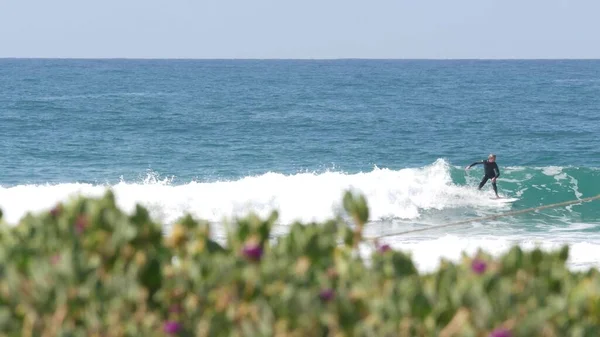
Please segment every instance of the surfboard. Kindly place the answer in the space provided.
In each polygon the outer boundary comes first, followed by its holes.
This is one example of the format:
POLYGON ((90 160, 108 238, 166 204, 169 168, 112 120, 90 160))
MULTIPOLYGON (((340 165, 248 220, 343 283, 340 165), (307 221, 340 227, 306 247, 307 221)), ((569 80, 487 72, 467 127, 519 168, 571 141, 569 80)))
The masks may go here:
POLYGON ((500 196, 499 198, 493 197, 489 197, 489 199, 497 202, 504 203, 511 203, 519 200, 519 198, 510 197, 500 196))

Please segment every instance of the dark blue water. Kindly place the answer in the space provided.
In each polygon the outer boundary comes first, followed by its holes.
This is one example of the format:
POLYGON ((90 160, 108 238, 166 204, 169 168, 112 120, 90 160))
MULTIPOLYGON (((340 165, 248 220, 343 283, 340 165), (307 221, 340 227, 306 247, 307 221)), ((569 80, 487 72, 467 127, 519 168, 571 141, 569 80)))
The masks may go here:
POLYGON ((272 171, 291 173, 335 168, 349 172, 371 170, 374 165, 396 169, 430 164, 438 158, 445 158, 454 165, 463 166, 492 152, 497 153, 499 164, 507 166, 600 166, 600 151, 597 135, 600 130, 600 61, 172 61, 94 60, 10 60, 0 60, 0 150, 4 157, 0 164, 0 184, 11 185, 24 183, 117 181, 121 176, 132 181, 149 168, 163 175, 173 175, 183 182, 193 179, 235 178, 272 171))
MULTIPOLYGON (((324 219, 334 214, 332 208, 346 188, 357 188, 367 195, 375 223, 371 228, 377 234, 451 222, 456 220, 600 195, 600 61, 392 61, 360 60, 318 61, 34 60, 3 59, 0 63, 0 202, 6 220, 15 223, 25 212, 45 209, 76 194, 100 195, 106 186, 115 189, 120 205, 130 210, 137 201, 151 208, 153 215, 169 223, 187 211, 216 222, 225 216, 253 211, 263 214, 274 208, 280 209, 283 221, 324 219), (502 174, 498 182, 501 194, 519 199, 510 204, 489 201, 490 185, 480 193, 475 190, 482 173, 480 166, 467 173, 461 169, 491 152, 496 153, 502 174)), ((539 240, 551 246, 565 240, 574 243, 583 264, 600 262, 600 206, 593 202, 501 219, 495 222, 474 223, 460 231, 437 231, 408 245, 424 260, 440 256, 439 247, 448 252, 483 246, 501 250, 513 239, 529 245, 539 240)))

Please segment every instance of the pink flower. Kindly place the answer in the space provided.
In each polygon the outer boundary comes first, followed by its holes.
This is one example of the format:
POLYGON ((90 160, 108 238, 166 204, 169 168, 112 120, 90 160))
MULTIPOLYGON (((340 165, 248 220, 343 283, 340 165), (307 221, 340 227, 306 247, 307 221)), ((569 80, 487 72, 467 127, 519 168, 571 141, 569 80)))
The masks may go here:
POLYGON ((510 337, 512 336, 509 330, 503 329, 500 328, 493 331, 489 336, 490 337, 510 337))
POLYGON ((382 253, 386 252, 391 250, 391 249, 390 245, 386 244, 383 245, 378 248, 378 250, 381 254, 382 253))
POLYGON ((177 322, 173 321, 166 321, 163 328, 166 333, 171 334, 175 334, 181 329, 181 325, 177 322))
POLYGON ((248 258, 251 260, 255 261, 259 261, 262 257, 263 251, 262 247, 258 244, 247 244, 243 249, 243 254, 248 258))
POLYGON ((334 298, 334 293, 333 289, 325 289, 321 291, 319 295, 320 299, 324 301, 329 301, 334 298))
POLYGON ((485 261, 478 259, 476 259, 472 261, 471 267, 474 272, 478 274, 481 274, 485 272, 487 268, 487 265, 485 261))
POLYGON ((50 209, 50 213, 54 218, 55 216, 55 218, 59 216, 61 212, 61 207, 62 206, 58 205, 55 207, 51 210, 50 209))
POLYGON ((75 230, 78 235, 81 235, 87 226, 88 225, 88 221, 86 217, 82 215, 80 215, 77 219, 75 223, 75 230))

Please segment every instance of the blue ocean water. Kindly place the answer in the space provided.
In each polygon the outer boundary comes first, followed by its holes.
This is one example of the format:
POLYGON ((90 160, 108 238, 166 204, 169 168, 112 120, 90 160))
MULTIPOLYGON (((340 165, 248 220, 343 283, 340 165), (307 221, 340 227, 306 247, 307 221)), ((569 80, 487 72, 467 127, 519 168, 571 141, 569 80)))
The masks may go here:
MULTIPOLYGON (((283 227, 295 219, 324 219, 333 215, 345 188, 355 188, 367 195, 372 212, 371 235, 381 235, 600 194, 600 61, 533 60, 529 61, 293 60, 82 60, 2 59, 0 63, 0 205, 7 222, 16 223, 27 211, 41 211, 75 194, 100 195, 105 188, 112 188, 126 210, 138 202, 148 206, 156 217, 168 223, 186 212, 217 222, 223 218, 252 211, 265 214, 272 209, 280 209, 283 227), (497 154, 502 175, 498 182, 501 194, 520 199, 512 204, 490 202, 491 185, 480 194, 475 190, 482 173, 480 165, 465 173, 464 166, 486 158, 490 151, 497 154)), ((527 246, 538 243, 552 247, 565 242, 573 244, 574 265, 600 264, 600 201, 596 201, 409 236, 389 237, 390 243, 414 252, 425 268, 441 257, 482 246, 499 252, 515 241, 527 246)))

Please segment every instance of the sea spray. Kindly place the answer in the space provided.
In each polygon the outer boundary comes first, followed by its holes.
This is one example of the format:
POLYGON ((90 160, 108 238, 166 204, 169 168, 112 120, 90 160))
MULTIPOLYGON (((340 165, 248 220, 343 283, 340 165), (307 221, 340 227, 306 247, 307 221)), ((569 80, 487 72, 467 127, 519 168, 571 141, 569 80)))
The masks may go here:
POLYGON ((144 178, 142 182, 136 183, 122 181, 113 185, 97 185, 78 183, 35 185, 21 185, 0 189, 0 207, 6 210, 7 221, 14 223, 27 212, 48 209, 56 203, 78 195, 100 196, 108 187, 115 192, 120 207, 131 211, 137 202, 146 206, 158 220, 169 223, 186 212, 211 221, 220 221, 225 217, 242 216, 252 211, 264 216, 276 208, 280 211, 282 224, 297 221, 322 221, 335 215, 340 206, 338 198, 344 190, 352 189, 362 193, 368 198, 373 220, 388 219, 418 219, 423 211, 450 209, 460 207, 495 207, 471 186, 463 186, 452 183, 451 166, 441 158, 430 165, 420 168, 408 168, 397 170, 376 167, 370 172, 351 174, 339 172, 284 174, 272 172, 256 176, 249 176, 236 180, 211 182, 207 183, 194 181, 182 184, 174 184, 172 179, 144 178))
POLYGON ((460 250, 487 247, 493 252, 502 252, 511 243, 519 243, 524 247, 531 247, 537 243, 545 247, 555 247, 564 242, 573 245, 572 266, 588 266, 600 262, 600 231, 600 208, 597 201, 556 208, 488 221, 474 221, 464 225, 436 230, 431 230, 408 236, 394 237, 394 233, 417 228, 423 228, 516 210, 592 196, 600 192, 600 170, 592 168, 562 167, 501 167, 502 174, 498 182, 501 194, 518 198, 514 203, 498 203, 488 198, 493 194, 489 185, 477 192, 477 186, 482 174, 481 170, 473 169, 467 172, 443 159, 439 159, 429 165, 418 168, 391 169, 375 167, 371 171, 353 174, 334 171, 317 173, 305 172, 289 175, 273 172, 231 180, 204 182, 200 181, 178 182, 173 177, 163 178, 151 171, 137 181, 122 181, 112 185, 72 183, 0 187, 0 205, 4 221, 15 225, 26 213, 52 209, 58 203, 79 195, 99 197, 108 189, 113 189, 119 207, 130 213, 138 203, 148 208, 152 217, 169 226, 176 219, 186 213, 213 222, 215 236, 222 236, 223 228, 219 223, 227 218, 244 216, 250 212, 265 216, 275 209, 279 211, 279 225, 273 230, 276 235, 285 233, 287 226, 294 221, 322 221, 335 216, 340 208, 340 196, 346 188, 359 191, 367 197, 370 210, 370 220, 365 229, 367 236, 390 235, 389 243, 413 251, 420 268, 429 269, 435 267, 440 257, 457 258, 460 250))

